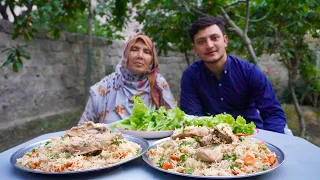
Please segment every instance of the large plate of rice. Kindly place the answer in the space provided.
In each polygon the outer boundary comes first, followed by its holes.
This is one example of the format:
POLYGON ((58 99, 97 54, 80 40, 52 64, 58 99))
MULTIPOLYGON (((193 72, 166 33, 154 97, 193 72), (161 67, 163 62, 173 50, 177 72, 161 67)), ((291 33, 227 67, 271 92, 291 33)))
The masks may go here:
POLYGON ((281 166, 284 161, 285 157, 284 153, 277 147, 269 143, 261 141, 253 136, 237 136, 233 134, 231 128, 226 124, 219 124, 217 127, 212 129, 204 127, 189 127, 185 129, 179 129, 175 131, 171 137, 159 140, 153 143, 142 157, 145 162, 151 167, 163 172, 181 176, 214 179, 226 179, 241 178, 260 175, 271 172, 281 166), (222 134, 216 131, 219 130, 223 130, 222 134))
MULTIPOLYGON (((81 152, 79 148, 74 150, 76 137, 64 135, 60 137, 55 137, 39 142, 32 144, 17 151, 11 156, 10 161, 13 166, 21 170, 34 173, 47 174, 66 174, 86 172, 112 168, 135 159, 139 157, 147 151, 149 145, 147 141, 141 138, 130 135, 122 135, 121 133, 117 133, 110 143, 104 144, 101 149, 96 139, 91 139, 94 137, 89 137, 95 144, 83 144, 84 148, 88 148, 85 152, 81 152), (89 151, 93 149, 95 151, 89 151)), ((84 142, 85 137, 79 137, 80 143, 84 142)))

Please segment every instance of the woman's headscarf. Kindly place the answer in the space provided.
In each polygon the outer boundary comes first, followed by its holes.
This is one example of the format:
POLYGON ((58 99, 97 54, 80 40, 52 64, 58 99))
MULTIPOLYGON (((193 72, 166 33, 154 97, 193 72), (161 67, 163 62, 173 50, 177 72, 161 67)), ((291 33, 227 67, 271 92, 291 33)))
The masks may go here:
POLYGON ((167 110, 176 107, 176 102, 174 99, 167 82, 158 72, 158 61, 155 48, 150 38, 142 34, 138 34, 130 39, 125 47, 122 60, 115 68, 115 72, 109 75, 93 86, 91 88, 91 95, 88 103, 79 123, 82 123, 86 121, 91 121, 105 123, 111 123, 115 121, 120 120, 132 114, 133 103, 131 100, 132 96, 140 96, 148 108, 153 109, 165 106, 167 110), (131 48, 138 40, 142 40, 152 52, 153 59, 149 69, 143 74, 135 74, 128 69, 128 56, 131 48))
MULTIPOLYGON (((128 63, 128 56, 131 48, 138 40, 142 40, 146 45, 152 53, 152 58, 153 56, 152 62, 148 70, 145 74, 148 80, 150 87, 150 92, 152 100, 152 102, 156 105, 156 109, 162 106, 164 106, 168 109, 170 109, 170 107, 168 103, 164 100, 162 95, 163 95, 162 89, 160 88, 156 82, 156 76, 158 72, 158 61, 155 47, 151 40, 148 36, 142 34, 138 34, 130 39, 127 44, 124 51, 124 54, 121 67, 122 69, 126 68, 126 67, 128 63)), ((121 72, 125 73, 125 70, 121 72)))

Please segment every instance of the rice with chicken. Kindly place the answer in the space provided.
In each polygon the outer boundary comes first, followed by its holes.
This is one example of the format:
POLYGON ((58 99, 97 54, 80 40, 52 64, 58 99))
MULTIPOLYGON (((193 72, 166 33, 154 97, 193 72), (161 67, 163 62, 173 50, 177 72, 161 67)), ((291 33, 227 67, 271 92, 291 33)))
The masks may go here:
POLYGON ((161 143, 154 148, 149 150, 147 154, 152 163, 156 166, 166 170, 180 173, 204 176, 238 176, 252 174, 270 169, 276 162, 276 154, 268 149, 263 142, 248 136, 238 136, 232 133, 231 127, 227 124, 220 124, 213 128, 191 126, 183 129, 179 129, 175 131, 171 138, 161 143))
POLYGON ((61 172, 85 170, 95 168, 99 168, 108 166, 130 159, 140 153, 141 149, 140 145, 134 142, 124 139, 121 133, 113 134, 106 128, 104 124, 96 124, 89 122, 79 126, 71 128, 65 135, 59 138, 53 137, 43 145, 27 153, 22 157, 17 160, 17 164, 20 166, 35 170, 50 172, 61 172))

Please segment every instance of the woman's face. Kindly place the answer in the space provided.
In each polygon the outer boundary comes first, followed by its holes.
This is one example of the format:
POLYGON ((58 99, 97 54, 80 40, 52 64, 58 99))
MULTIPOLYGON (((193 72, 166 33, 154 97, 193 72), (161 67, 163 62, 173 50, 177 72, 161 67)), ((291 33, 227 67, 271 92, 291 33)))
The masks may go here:
POLYGON ((128 63, 127 65, 129 70, 137 74, 142 74, 146 72, 149 68, 152 62, 153 56, 152 57, 152 52, 144 42, 143 40, 139 39, 138 39, 134 45, 129 49, 128 58, 128 63))

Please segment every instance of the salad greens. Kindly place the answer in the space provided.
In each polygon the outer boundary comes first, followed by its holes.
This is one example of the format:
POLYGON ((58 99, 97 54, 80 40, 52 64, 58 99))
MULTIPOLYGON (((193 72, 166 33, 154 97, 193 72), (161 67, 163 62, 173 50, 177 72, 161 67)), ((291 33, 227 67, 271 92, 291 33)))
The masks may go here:
POLYGON ((201 126, 214 127, 220 123, 225 123, 229 124, 232 128, 233 129, 233 133, 238 134, 238 133, 245 134, 249 134, 249 135, 253 134, 256 127, 254 123, 252 122, 246 125, 246 121, 242 116, 238 116, 235 120, 230 114, 219 114, 213 117, 214 116, 203 116, 201 117, 189 115, 185 114, 184 118, 184 122, 185 126, 192 126, 190 125, 197 126, 201 126))
POLYGON ((133 96, 132 99, 134 103, 131 116, 127 118, 116 122, 109 125, 110 129, 112 130, 117 127, 124 129, 147 131, 173 130, 177 128, 181 128, 183 126, 201 126, 214 127, 220 123, 225 123, 229 124, 232 128, 235 134, 239 133, 244 134, 253 134, 256 127, 253 122, 246 124, 246 121, 243 117, 239 116, 235 119, 229 114, 221 114, 214 116, 204 116, 200 117, 186 114, 178 108, 167 110, 166 111, 165 107, 161 107, 157 110, 151 110, 147 108, 142 100, 139 96, 133 96))
POLYGON ((124 129, 147 131, 173 130, 173 129, 181 127, 180 122, 183 121, 184 113, 183 111, 182 111, 178 108, 171 109, 167 111, 165 107, 161 107, 157 110, 154 111, 147 108, 140 97, 136 96, 135 95, 132 99, 134 102, 131 116, 123 120, 119 121, 114 124, 111 125, 111 129, 116 126, 117 127, 124 129))

